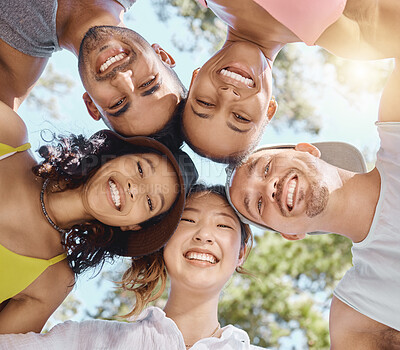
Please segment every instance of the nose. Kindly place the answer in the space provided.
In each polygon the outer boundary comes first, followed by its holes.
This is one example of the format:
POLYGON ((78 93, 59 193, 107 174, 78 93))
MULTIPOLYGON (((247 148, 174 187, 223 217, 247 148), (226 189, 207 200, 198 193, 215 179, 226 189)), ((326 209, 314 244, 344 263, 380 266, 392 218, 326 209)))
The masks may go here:
POLYGON ((117 72, 116 74, 111 81, 111 85, 117 88, 122 91, 131 92, 135 91, 134 90, 134 85, 132 79, 132 74, 133 76, 132 70, 129 69, 123 72, 117 72))
POLYGON ((128 180, 127 187, 127 194, 131 199, 135 199, 137 197, 138 193, 138 188, 134 184, 129 181, 128 180))
POLYGON ((229 100, 236 101, 240 99, 240 93, 232 86, 220 86, 218 89, 219 95, 224 97, 229 100))
POLYGON ((266 196, 271 202, 274 202, 276 199, 276 194, 277 186, 279 179, 278 177, 273 177, 269 179, 268 179, 266 183, 264 183, 266 196))
POLYGON ((211 232, 209 228, 206 227, 208 226, 203 226, 197 230, 193 236, 193 240, 197 243, 204 244, 208 244, 212 245, 213 244, 215 240, 214 236, 211 232))

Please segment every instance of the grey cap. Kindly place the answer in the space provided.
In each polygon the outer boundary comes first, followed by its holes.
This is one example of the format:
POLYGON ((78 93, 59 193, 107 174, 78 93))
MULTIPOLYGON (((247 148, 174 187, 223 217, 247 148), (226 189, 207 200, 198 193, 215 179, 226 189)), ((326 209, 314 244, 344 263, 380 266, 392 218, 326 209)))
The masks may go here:
MULTIPOLYGON (((352 172, 361 173, 367 172, 365 160, 361 152, 353 145, 343 142, 317 142, 311 143, 321 151, 321 159, 332 165, 352 172)), ((276 231, 267 226, 255 222, 245 217, 236 209, 231 200, 229 187, 230 188, 236 167, 232 166, 228 166, 225 170, 227 174, 226 182, 225 185, 227 197, 230 204, 243 223, 254 225, 254 226, 264 230, 276 231)), ((259 147, 252 153, 270 149, 293 149, 297 144, 273 144, 259 147)), ((322 234, 328 232, 312 232, 308 234, 322 234)))

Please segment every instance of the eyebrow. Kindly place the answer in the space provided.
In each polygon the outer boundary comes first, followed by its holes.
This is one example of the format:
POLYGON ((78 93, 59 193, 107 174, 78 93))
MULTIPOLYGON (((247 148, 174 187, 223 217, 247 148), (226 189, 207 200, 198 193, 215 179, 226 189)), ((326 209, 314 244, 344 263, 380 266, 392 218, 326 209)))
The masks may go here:
POLYGON ((163 193, 160 193, 159 195, 161 203, 160 207, 158 208, 161 208, 157 211, 159 212, 164 208, 165 202, 165 195, 164 197, 163 193))
POLYGON ((219 216, 217 215, 227 217, 234 220, 235 218, 231 215, 227 213, 222 212, 218 212, 218 213, 213 214, 217 216, 219 216))
POLYGON ((255 218, 252 214, 250 210, 250 200, 248 196, 247 195, 244 199, 244 203, 243 201, 246 210, 249 215, 254 218, 255 218))
MULTIPOLYGON (((251 130, 251 128, 244 130, 242 130, 236 127, 236 126, 229 122, 226 122, 227 126, 232 130, 236 132, 243 133, 245 133, 251 130)), ((197 112, 193 107, 193 105, 191 105, 192 112, 199 117, 203 119, 209 119, 213 117, 213 115, 201 113, 197 112)))
POLYGON ((253 175, 253 174, 255 171, 257 165, 261 158, 262 157, 258 157, 257 159, 252 161, 248 166, 248 170, 247 168, 248 174, 249 176, 253 175))
POLYGON ((184 211, 189 211, 200 212, 200 210, 196 208, 186 207, 185 206, 184 211))
POLYGON ((152 171, 153 174, 155 172, 155 168, 154 164, 150 159, 143 157, 143 159, 147 162, 150 167, 152 171))
POLYGON ((191 108, 194 114, 201 118, 206 119, 208 119, 212 117, 212 115, 200 113, 194 110, 193 105, 191 105, 191 108))
POLYGON ((232 130, 236 132, 243 133, 245 133, 251 130, 251 128, 243 130, 238 128, 234 125, 229 122, 226 123, 228 127, 232 130))
POLYGON ((124 113, 130 108, 131 104, 130 102, 129 102, 125 104, 122 108, 115 112, 105 112, 110 116, 115 117, 119 117, 120 115, 124 113))
POLYGON ((159 82, 148 90, 143 92, 142 94, 141 92, 141 96, 145 97, 151 95, 155 92, 159 90, 161 86, 162 82, 160 80, 159 82))

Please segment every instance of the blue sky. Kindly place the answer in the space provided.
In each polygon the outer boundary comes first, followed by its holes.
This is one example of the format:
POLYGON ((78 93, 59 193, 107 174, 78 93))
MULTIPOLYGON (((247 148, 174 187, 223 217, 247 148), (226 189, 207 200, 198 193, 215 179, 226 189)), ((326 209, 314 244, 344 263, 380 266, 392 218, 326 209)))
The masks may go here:
MULTIPOLYGON (((322 66, 316 63, 317 49, 296 43, 304 53, 300 62, 309 78, 315 80, 324 79, 324 87, 316 91, 307 92, 308 97, 316 107, 316 111, 322 118, 322 128, 320 134, 316 136, 282 127, 279 133, 268 127, 260 144, 284 142, 325 141, 331 140, 350 142, 362 150, 367 149, 371 155, 377 150, 379 143, 374 123, 377 118, 379 99, 379 94, 362 94, 355 100, 348 100, 334 81, 335 71, 329 66, 322 66)), ((54 54, 50 61, 57 72, 74 80, 75 84, 71 92, 58 99, 58 107, 62 118, 58 120, 51 119, 42 111, 35 110, 25 102, 18 112, 27 124, 33 149, 37 149, 40 142, 40 129, 55 129, 61 132, 83 133, 89 136, 96 131, 105 128, 104 123, 93 121, 87 113, 81 98, 84 91, 81 85, 77 71, 77 60, 71 53, 64 51, 54 54)), ((157 42, 173 56, 177 63, 176 70, 184 84, 188 86, 193 69, 202 65, 209 57, 210 44, 205 41, 200 41, 200 48, 193 52, 182 53, 172 44, 172 40, 190 41, 192 37, 181 30, 185 27, 183 20, 174 17, 166 23, 161 23, 155 14, 150 1, 139 0, 125 16, 125 23, 128 27, 137 31, 151 43, 157 42)), ((105 282, 100 289, 97 285, 98 278, 87 282, 87 276, 81 276, 74 291, 75 296, 82 301, 84 306, 90 308, 98 304, 108 289, 113 287, 112 282, 105 282)), ((185 150, 192 156, 201 174, 201 178, 208 183, 223 183, 225 178, 224 167, 194 155, 185 145, 185 150)), ((353 71, 353 79, 368 79, 368 70, 372 66, 358 62, 353 71)), ((78 320, 83 317, 81 311, 74 319, 78 320)))

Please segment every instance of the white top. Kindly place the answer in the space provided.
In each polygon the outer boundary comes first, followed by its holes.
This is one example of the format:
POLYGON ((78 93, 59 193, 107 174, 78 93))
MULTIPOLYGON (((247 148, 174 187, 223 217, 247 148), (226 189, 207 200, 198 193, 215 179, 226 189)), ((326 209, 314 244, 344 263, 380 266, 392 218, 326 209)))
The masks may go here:
MULTIPOLYGON (((148 307, 141 313, 136 322, 125 322, 98 320, 92 320, 80 322, 68 321, 57 325, 44 335, 31 332, 26 334, 10 334, 0 335, 0 350, 14 349, 25 350, 64 350, 83 349, 94 350, 122 350, 126 349, 145 350, 186 350, 183 337, 175 322, 166 316, 162 309, 155 307, 148 307)), ((228 350, 245 350, 263 349, 249 344, 249 338, 246 332, 231 325, 222 328, 222 334, 220 338, 204 338, 195 343, 191 349, 196 350, 217 350, 221 349, 228 350)))
POLYGON ((346 274, 335 289, 334 294, 340 300, 364 315, 390 327, 400 331, 400 122, 376 122, 381 142, 381 146, 378 152, 376 165, 381 177, 381 184, 380 195, 371 227, 367 236, 361 243, 354 243, 352 248, 353 266, 346 274))

